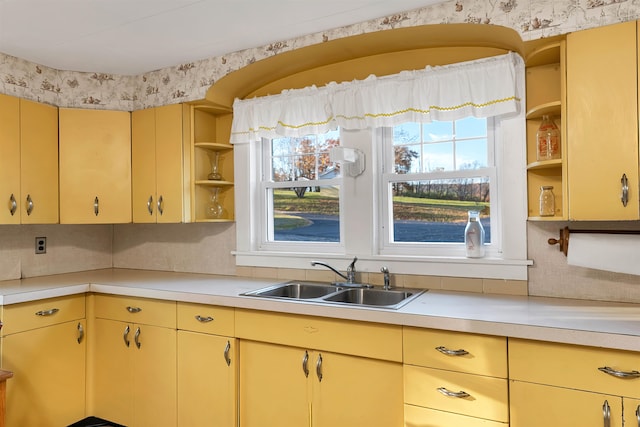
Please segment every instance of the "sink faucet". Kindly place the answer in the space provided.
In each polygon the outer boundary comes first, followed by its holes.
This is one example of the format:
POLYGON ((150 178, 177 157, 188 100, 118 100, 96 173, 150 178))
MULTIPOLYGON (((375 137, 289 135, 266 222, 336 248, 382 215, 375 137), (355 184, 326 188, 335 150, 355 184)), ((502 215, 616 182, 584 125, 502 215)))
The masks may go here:
POLYGON ((384 290, 390 290, 391 288, 390 281, 390 277, 388 268, 385 266, 383 267, 382 267, 380 271, 384 274, 384 287, 383 285, 384 290))
POLYGON ((338 275, 344 279, 345 279, 347 283, 351 284, 355 284, 355 276, 356 272, 355 265, 357 258, 356 256, 347 268, 347 276, 338 271, 334 268, 327 264, 323 262, 317 261, 312 261, 311 264, 313 266, 320 265, 325 267, 331 270, 338 275))

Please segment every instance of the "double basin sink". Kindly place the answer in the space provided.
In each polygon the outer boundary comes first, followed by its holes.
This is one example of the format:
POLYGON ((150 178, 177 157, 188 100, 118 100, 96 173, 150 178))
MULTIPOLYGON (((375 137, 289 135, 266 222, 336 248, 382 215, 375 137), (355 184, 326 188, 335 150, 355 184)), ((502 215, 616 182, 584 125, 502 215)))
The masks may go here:
POLYGON ((397 309, 421 295, 425 290, 403 289, 390 289, 374 288, 364 284, 340 283, 331 284, 316 282, 292 281, 240 294, 242 295, 277 299, 305 301, 332 304, 339 304, 353 306, 361 306, 391 309, 397 309))

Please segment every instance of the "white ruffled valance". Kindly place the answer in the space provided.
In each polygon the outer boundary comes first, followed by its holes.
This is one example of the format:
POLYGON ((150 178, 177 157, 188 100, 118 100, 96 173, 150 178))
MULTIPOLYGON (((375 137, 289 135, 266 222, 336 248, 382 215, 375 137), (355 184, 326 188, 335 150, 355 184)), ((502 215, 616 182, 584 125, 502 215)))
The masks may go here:
POLYGON ((298 137, 316 133, 320 134, 339 127, 346 129, 359 129, 392 126, 407 122, 449 121, 471 116, 476 117, 491 117, 519 112, 523 88, 518 87, 518 73, 524 72, 523 60, 513 52, 503 55, 444 66, 433 67, 381 77, 371 76, 366 79, 342 83, 332 83, 320 88, 313 86, 302 89, 287 90, 278 95, 261 97, 245 100, 235 99, 231 143, 243 143, 284 136, 298 137))

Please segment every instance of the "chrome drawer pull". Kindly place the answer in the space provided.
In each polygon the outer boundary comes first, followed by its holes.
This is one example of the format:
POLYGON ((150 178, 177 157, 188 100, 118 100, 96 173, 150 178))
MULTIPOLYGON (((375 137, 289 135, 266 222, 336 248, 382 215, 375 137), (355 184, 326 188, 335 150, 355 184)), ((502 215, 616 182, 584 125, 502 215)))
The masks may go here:
POLYGON ((321 354, 319 354, 318 359, 316 365, 316 374, 318 378, 318 381, 321 382, 323 378, 323 368, 322 370, 323 359, 321 354))
POLYGON ((629 190, 628 179, 626 175, 627 174, 623 174, 621 180, 622 191, 621 192, 621 201, 623 205, 623 207, 626 207, 629 199, 629 190))
POLYGON ((153 196, 150 196, 147 202, 147 208, 150 215, 153 215, 153 196))
POLYGON ((603 406, 603 415, 604 427, 610 427, 611 413, 610 407, 607 400, 605 400, 603 406))
POLYGON ((138 349, 142 348, 141 347, 141 343, 139 339, 141 332, 141 331, 140 327, 138 327, 134 335, 134 341, 138 349))
POLYGON ((455 392, 453 392, 449 390, 444 387, 439 387, 437 390, 442 394, 449 397, 462 398, 466 398, 471 396, 467 393, 463 391, 455 392))
POLYGON ((302 361, 302 366, 303 372, 305 375, 305 377, 308 377, 309 374, 308 363, 309 356, 307 351, 306 350, 302 361))
POLYGON ((637 421, 637 426, 640 427, 640 405, 638 405, 638 406, 635 413, 637 421))
POLYGON ((79 345, 82 341, 84 337, 84 331, 83 327, 81 323, 78 323, 77 328, 78 333, 77 340, 77 341, 79 345))
POLYGON ((94 212, 95 216, 98 216, 99 214, 99 199, 97 195, 94 200, 94 212))
POLYGON ((129 313, 138 313, 142 311, 142 309, 138 307, 134 307, 128 306, 126 308, 129 313))
POLYGON ((225 347, 223 355, 226 362, 227 366, 230 366, 231 362, 230 356, 230 352, 231 346, 230 341, 227 341, 227 343, 225 347))
POLYGON ((640 372, 635 370, 631 371, 619 371, 606 366, 605 367, 601 367, 597 369, 600 370, 600 371, 618 378, 625 378, 629 379, 634 378, 640 378, 640 372))
POLYGON ((15 197, 14 194, 11 194, 10 199, 10 212, 11 216, 13 216, 17 210, 17 202, 15 197))
POLYGON ((157 205, 158 212, 162 217, 164 210, 164 200, 162 195, 161 195, 158 200, 157 205))
POLYGON ((58 308, 51 308, 53 309, 39 311, 35 313, 35 315, 40 316, 50 316, 55 314, 60 311, 59 310, 58 308))
POLYGON ((210 322, 214 320, 214 318, 210 316, 204 317, 196 314, 195 319, 198 321, 202 323, 206 323, 210 322))
POLYGON ((435 348, 435 349, 443 354, 450 356, 462 356, 470 354, 465 350, 463 349, 454 350, 448 349, 444 346, 440 346, 435 348))
POLYGON ((26 212, 28 216, 30 216, 34 208, 34 204, 30 194, 28 194, 26 199, 27 203, 27 207, 26 212))
POLYGON ((131 346, 130 345, 130 342, 128 338, 129 332, 130 332, 130 328, 128 324, 124 330, 123 337, 123 339, 126 346, 127 347, 131 346))

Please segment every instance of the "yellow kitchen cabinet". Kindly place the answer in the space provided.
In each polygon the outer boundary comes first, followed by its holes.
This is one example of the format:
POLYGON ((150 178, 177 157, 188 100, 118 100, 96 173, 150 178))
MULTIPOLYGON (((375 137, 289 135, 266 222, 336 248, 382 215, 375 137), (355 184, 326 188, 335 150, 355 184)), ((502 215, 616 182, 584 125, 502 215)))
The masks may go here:
POLYGON ((2 207, 0 211, 0 224, 46 224, 58 222, 58 108, 48 105, 0 94, 0 169, 0 196, 2 200, 2 207))
POLYGON ((274 425, 344 427, 358 425, 385 427, 402 424, 402 388, 401 367, 399 363, 364 358, 316 350, 310 350, 273 344, 240 340, 240 427, 274 425))
POLYGON ((189 137, 189 107, 182 104, 166 105, 132 112, 132 195, 133 223, 180 223, 189 219, 188 209, 190 206, 188 185, 190 160, 189 137))
POLYGON ((127 223, 132 221, 131 196, 131 121, 129 112, 120 111, 93 110, 61 108, 59 112, 60 200, 60 222, 67 224, 112 223, 127 223))
POLYGON ((230 137, 232 117, 231 109, 223 108, 204 103, 191 104, 192 132, 192 192, 191 209, 193 221, 198 222, 226 222, 233 221, 235 217, 234 196, 234 174, 233 149, 230 143, 230 137), (220 216, 211 215, 209 210, 214 192, 218 203, 222 206, 222 212, 220 216), (210 179, 215 164, 217 167, 217 179, 210 179))
POLYGON ((418 328, 405 327, 403 331, 405 427, 419 426, 448 427, 457 425, 464 426, 509 426, 509 417, 507 371, 507 347, 506 338, 418 328))
POLYGON ((85 315, 85 296, 77 296, 56 298, 12 305, 3 307, 2 369, 13 371, 14 377, 7 383, 6 426, 61 426, 68 425, 85 417, 85 370, 86 366, 85 315))
POLYGON ((177 405, 178 427, 204 426, 237 427, 237 358, 236 349, 237 341, 233 338, 234 308, 228 308, 186 303, 178 303, 177 312, 178 325, 177 342, 177 405))
POLYGON ((608 418, 611 427, 622 426, 624 417, 627 421, 636 413, 632 403, 637 403, 640 393, 640 359, 637 352, 612 350, 600 348, 514 339, 509 339, 510 390, 511 406, 511 427, 531 427, 555 425, 574 425, 597 426, 606 425, 604 419, 608 418), (626 411, 623 416, 623 405, 626 411))
POLYGON ((624 425, 627 427, 640 427, 640 399, 633 399, 623 398, 623 413, 624 425))
POLYGON ((237 309, 235 320, 236 335, 239 339, 239 424, 243 427, 274 425, 341 427, 359 425, 375 427, 398 426, 402 424, 402 345, 401 328, 397 326, 344 320, 237 309))
POLYGON ((528 216, 530 220, 538 221, 567 219, 568 204, 566 200, 567 188, 567 166, 566 127, 563 120, 566 116, 566 43, 563 36, 559 36, 527 42, 525 46, 526 82, 527 182, 528 216), (545 115, 549 116, 560 129, 560 157, 552 159, 540 159, 537 153, 537 132, 545 115), (555 197, 555 211, 553 216, 540 216, 539 199, 542 186, 552 186, 555 197))
POLYGON ((93 357, 91 371, 91 393, 90 402, 93 415, 121 424, 133 426, 173 427, 177 424, 176 405, 176 325, 175 302, 159 301, 137 298, 97 295, 95 299, 95 316, 93 336, 93 357))
POLYGON ((636 22, 627 22, 572 33, 567 36, 567 96, 568 180, 569 220, 637 220, 640 216, 639 204, 640 194, 638 168, 638 50, 636 22))

